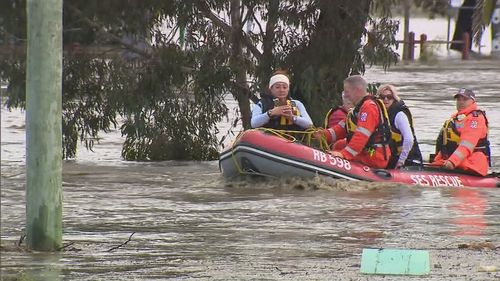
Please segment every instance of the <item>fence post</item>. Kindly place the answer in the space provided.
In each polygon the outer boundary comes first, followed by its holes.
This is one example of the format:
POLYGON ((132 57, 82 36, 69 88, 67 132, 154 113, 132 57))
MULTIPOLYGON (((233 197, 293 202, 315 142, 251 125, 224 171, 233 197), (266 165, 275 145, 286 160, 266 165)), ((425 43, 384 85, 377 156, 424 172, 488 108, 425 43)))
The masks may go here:
POLYGON ((415 42, 415 33, 413 32, 409 32, 408 45, 408 60, 413 61, 414 61, 415 42))
POLYGON ((427 41, 427 35, 425 34, 421 34, 420 37, 420 57, 422 57, 426 55, 427 41))
POLYGON ((462 42, 463 40, 462 49, 462 58, 463 60, 467 60, 469 59, 470 47, 470 35, 468 32, 464 32, 462 35, 462 42))

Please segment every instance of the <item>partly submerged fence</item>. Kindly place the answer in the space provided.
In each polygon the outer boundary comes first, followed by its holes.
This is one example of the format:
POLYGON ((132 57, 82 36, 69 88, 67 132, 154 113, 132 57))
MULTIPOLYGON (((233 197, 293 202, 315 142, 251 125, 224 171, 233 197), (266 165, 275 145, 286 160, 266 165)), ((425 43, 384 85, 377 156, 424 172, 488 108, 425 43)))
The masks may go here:
POLYGON ((423 56, 427 50, 428 44, 461 44, 462 59, 465 60, 469 59, 471 43, 470 38, 470 34, 466 32, 462 34, 462 40, 428 40, 426 34, 420 34, 420 40, 418 41, 415 40, 415 32, 409 32, 407 41, 402 40, 398 40, 395 42, 405 44, 405 50, 409 50, 403 54, 403 60, 414 61, 415 55, 415 48, 417 44, 420 44, 420 56, 423 56))

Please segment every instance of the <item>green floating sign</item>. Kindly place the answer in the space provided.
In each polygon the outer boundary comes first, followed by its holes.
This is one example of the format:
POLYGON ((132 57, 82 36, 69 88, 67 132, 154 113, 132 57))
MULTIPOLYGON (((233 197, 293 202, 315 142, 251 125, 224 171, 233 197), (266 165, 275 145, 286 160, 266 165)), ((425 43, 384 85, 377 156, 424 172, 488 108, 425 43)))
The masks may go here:
POLYGON ((368 274, 380 274, 403 275, 425 275, 430 273, 430 261, 428 251, 422 250, 389 249, 363 249, 361 263, 361 273, 368 274))

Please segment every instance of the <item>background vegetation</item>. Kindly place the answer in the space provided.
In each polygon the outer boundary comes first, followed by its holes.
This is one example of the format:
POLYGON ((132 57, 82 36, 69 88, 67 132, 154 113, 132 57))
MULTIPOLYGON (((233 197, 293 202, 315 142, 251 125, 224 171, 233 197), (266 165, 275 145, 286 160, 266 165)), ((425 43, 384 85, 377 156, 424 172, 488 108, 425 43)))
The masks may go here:
MULTIPOLYGON (((366 65, 377 63, 387 67, 396 62, 399 56, 393 51, 398 22, 391 19, 390 11, 401 1, 330 0, 290 1, 268 0, 182 0, 158 1, 112 0, 102 1, 74 0, 64 2, 63 139, 64 158, 75 157, 77 145, 82 141, 90 150, 99 139, 99 134, 119 125, 125 139, 122 154, 126 160, 216 159, 218 155, 217 124, 229 113, 224 101, 231 96, 237 100, 239 109, 236 120, 230 120, 234 127, 240 122, 246 130, 250 127, 250 103, 257 100, 258 94, 266 90, 269 77, 277 69, 287 69, 292 79, 292 96, 304 101, 316 124, 320 124, 325 113, 340 100, 343 79, 351 74, 363 73, 366 65)), ((25 93, 26 2, 22 0, 0 1, 0 44, 2 48, 0 66, 0 80, 8 85, 6 104, 8 108, 25 107, 25 93)), ((445 1, 421 1, 415 3, 428 10, 437 10, 445 1)))

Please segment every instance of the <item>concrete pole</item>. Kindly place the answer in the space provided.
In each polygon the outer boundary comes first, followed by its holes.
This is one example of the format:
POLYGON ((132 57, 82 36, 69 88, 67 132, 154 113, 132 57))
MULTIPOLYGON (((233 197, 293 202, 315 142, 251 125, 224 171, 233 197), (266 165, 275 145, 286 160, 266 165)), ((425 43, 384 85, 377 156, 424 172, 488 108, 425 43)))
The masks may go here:
POLYGON ((42 251, 53 251, 59 249, 62 243, 62 10, 63 0, 27 0, 27 66, 26 89, 26 173, 27 177, 26 196, 26 230, 27 244, 30 249, 42 251))
POLYGON ((492 41, 491 56, 496 58, 500 58, 500 0, 497 0, 495 6, 492 16, 491 21, 491 31, 492 41))

